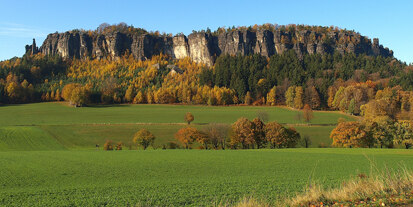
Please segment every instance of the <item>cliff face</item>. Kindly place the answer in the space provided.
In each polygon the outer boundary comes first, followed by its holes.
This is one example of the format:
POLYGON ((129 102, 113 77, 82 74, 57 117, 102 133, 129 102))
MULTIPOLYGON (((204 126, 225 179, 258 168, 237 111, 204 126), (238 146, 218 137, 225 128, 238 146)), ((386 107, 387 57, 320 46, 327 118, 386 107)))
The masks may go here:
POLYGON ((123 33, 118 31, 104 34, 90 33, 75 31, 70 32, 49 34, 41 47, 38 50, 34 41, 32 45, 26 45, 26 53, 34 54, 38 52, 48 55, 59 55, 65 58, 105 58, 103 57, 117 58, 128 52, 133 55, 136 59, 145 59, 161 53, 166 54, 174 58, 181 58, 188 57, 197 62, 201 62, 207 65, 212 65, 217 57, 222 54, 239 55, 260 54, 269 57, 275 54, 281 54, 291 49, 300 56, 307 54, 320 54, 338 52, 342 54, 348 53, 365 54, 375 56, 381 55, 385 57, 393 56, 393 52, 379 44, 379 40, 375 39, 371 40, 354 32, 333 31, 327 32, 318 32, 311 30, 295 30, 291 31, 276 29, 270 30, 262 29, 256 30, 236 29, 217 33, 199 32, 192 33, 187 37, 181 34, 173 37, 162 35, 157 35, 148 33, 140 34, 123 33))

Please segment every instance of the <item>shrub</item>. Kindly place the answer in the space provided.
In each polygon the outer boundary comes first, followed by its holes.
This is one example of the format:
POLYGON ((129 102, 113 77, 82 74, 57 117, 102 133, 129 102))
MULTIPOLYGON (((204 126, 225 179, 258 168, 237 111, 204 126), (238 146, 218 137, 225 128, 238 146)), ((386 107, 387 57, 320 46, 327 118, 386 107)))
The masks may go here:
POLYGON ((104 145, 104 148, 103 149, 107 151, 112 150, 113 150, 113 144, 111 140, 107 140, 104 145))

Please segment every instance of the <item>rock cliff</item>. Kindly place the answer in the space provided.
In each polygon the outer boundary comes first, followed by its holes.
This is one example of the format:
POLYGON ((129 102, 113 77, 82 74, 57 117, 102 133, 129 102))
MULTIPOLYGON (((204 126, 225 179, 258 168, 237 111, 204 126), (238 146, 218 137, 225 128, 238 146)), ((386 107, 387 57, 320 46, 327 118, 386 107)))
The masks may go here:
POLYGON ((347 53, 364 54, 375 56, 393 56, 393 51, 383 47, 376 38, 372 41, 368 38, 352 31, 332 29, 317 30, 322 27, 307 27, 303 28, 287 29, 282 27, 250 29, 239 28, 224 30, 219 30, 215 32, 194 32, 187 37, 181 33, 173 37, 169 35, 161 35, 154 33, 133 33, 121 31, 113 31, 105 33, 91 32, 84 32, 77 30, 61 33, 49 34, 39 49, 33 39, 33 45, 26 45, 26 53, 34 54, 39 52, 48 55, 59 55, 65 58, 103 58, 107 57, 116 59, 127 53, 131 54, 137 59, 145 59, 162 53, 178 59, 188 57, 197 62, 201 62, 207 65, 213 65, 216 58, 222 54, 239 55, 260 54, 269 57, 275 54, 281 54, 289 50, 294 50, 299 57, 305 54, 321 54, 337 52, 343 54, 347 53))

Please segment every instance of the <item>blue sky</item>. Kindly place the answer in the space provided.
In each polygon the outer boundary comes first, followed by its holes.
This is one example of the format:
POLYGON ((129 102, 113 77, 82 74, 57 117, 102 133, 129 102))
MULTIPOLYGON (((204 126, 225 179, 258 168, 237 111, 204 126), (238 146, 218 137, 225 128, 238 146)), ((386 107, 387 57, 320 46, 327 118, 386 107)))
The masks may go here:
POLYGON ((332 25, 356 31, 371 38, 378 37, 381 44, 392 49, 397 58, 408 63, 413 63, 413 1, 351 0, 342 1, 326 0, 315 1, 301 0, 281 1, 275 0, 271 1, 257 0, 252 1, 236 0, 183 1, 141 0, 134 1, 120 0, 115 1, 99 0, 44 1, 40 0, 0 0, 0 60, 22 55, 24 51, 24 46, 32 42, 32 38, 36 38, 38 46, 42 43, 48 33, 61 32, 77 28, 94 29, 101 23, 106 22, 111 24, 121 22, 151 30, 175 34, 181 32, 188 34, 193 30, 197 30, 209 28, 213 30, 220 26, 246 26, 265 23, 290 24, 300 24, 328 26, 332 25))

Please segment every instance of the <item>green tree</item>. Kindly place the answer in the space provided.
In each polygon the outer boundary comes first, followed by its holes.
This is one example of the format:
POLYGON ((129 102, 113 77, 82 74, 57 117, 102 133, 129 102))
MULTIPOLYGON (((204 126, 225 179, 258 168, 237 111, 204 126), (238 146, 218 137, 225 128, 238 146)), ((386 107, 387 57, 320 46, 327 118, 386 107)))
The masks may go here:
POLYGON ((141 129, 136 133, 135 134, 133 138, 133 142, 139 145, 140 146, 142 146, 144 150, 149 146, 153 144, 155 140, 155 136, 149 131, 145 129, 141 129))

